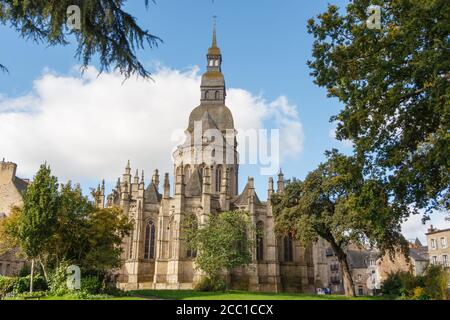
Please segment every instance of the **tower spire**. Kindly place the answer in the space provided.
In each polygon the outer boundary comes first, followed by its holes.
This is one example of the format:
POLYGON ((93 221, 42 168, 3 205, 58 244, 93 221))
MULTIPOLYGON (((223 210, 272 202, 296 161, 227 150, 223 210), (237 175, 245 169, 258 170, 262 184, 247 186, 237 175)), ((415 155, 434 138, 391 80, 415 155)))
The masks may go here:
POLYGON ((217 48, 217 38, 216 29, 217 21, 217 17, 215 14, 213 17, 213 35, 212 44, 212 48, 217 48))

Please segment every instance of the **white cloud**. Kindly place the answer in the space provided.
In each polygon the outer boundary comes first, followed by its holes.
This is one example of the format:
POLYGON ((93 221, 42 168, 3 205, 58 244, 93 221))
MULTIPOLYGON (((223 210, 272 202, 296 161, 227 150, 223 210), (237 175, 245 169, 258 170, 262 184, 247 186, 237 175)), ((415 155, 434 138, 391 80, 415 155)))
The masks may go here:
POLYGON ((345 140, 337 140, 336 135, 336 128, 337 130, 335 123, 334 126, 330 129, 329 133, 329 137, 336 141, 340 142, 341 145, 346 148, 353 148, 353 144, 351 140, 343 139, 345 140))
MULTIPOLYGON (((40 164, 47 160, 54 172, 61 180, 88 181, 104 178, 112 183, 122 173, 127 160, 131 160, 133 168, 144 169, 148 177, 155 168, 172 173, 171 153, 174 146, 170 136, 174 130, 187 128, 189 112, 200 103, 200 71, 197 67, 185 71, 161 68, 153 74, 154 82, 140 79, 130 79, 124 82, 122 76, 112 73, 104 73, 98 77, 95 68, 88 69, 83 77, 60 75, 45 71, 42 77, 35 80, 33 92, 17 98, 9 98, 0 94, 0 156, 18 163, 21 176, 31 178, 40 164)), ((227 103, 234 116, 237 129, 262 128, 268 124, 281 128, 281 145, 284 157, 296 156, 302 151, 303 135, 302 126, 295 106, 289 104, 288 99, 282 96, 273 101, 268 101, 245 90, 230 88, 228 92, 227 103)))
POLYGON ((407 240, 413 240, 417 238, 422 242, 422 244, 426 245, 426 233, 431 224, 438 229, 446 229, 450 228, 450 222, 446 221, 445 218, 448 217, 448 212, 437 211, 430 215, 431 219, 424 224, 422 223, 422 219, 423 215, 419 214, 411 216, 402 225, 402 233, 407 240))

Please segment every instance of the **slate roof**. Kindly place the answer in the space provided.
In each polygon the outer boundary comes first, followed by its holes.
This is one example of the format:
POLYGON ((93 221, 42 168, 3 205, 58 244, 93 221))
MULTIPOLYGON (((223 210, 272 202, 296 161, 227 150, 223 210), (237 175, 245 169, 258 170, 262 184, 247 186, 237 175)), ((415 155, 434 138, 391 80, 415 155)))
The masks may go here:
POLYGON ((419 251, 419 250, 414 248, 410 248, 409 255, 410 253, 410 257, 416 261, 427 261, 429 260, 426 255, 425 255, 423 251, 419 251))
POLYGON ((243 191, 233 202, 234 204, 239 205, 244 205, 248 203, 248 198, 253 195, 254 195, 255 199, 255 204, 261 205, 261 202, 257 194, 254 189, 251 189, 249 185, 249 183, 248 181, 243 191))
POLYGON ((163 196, 159 193, 157 188, 154 183, 150 183, 146 190, 144 194, 145 201, 148 203, 157 204, 161 201, 162 197, 163 196))
POLYGON ((370 251, 362 250, 349 250, 347 253, 348 260, 351 267, 353 268, 364 269, 368 267, 369 260, 372 258, 375 260, 380 256, 378 254, 370 251))
POLYGON ((186 191, 185 189, 186 196, 190 197, 199 196, 202 194, 202 177, 199 169, 196 169, 191 175, 189 179, 186 184, 186 191))

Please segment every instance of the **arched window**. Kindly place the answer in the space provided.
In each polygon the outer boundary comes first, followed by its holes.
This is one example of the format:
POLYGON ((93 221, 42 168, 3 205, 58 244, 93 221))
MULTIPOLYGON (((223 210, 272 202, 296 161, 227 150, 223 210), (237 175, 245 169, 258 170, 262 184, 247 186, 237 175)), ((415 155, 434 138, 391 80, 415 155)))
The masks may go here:
POLYGON ((293 262, 293 239, 291 234, 287 235, 286 235, 283 240, 284 261, 287 262, 293 262))
POLYGON ((188 165, 186 165, 184 169, 185 179, 185 181, 189 181, 191 173, 190 170, 190 166, 188 165))
POLYGON ((220 98, 220 91, 216 91, 215 94, 215 100, 219 100, 220 98))
POLYGON ((261 221, 257 223, 256 233, 257 231, 256 238, 256 257, 257 261, 263 261, 264 259, 264 223, 261 221))
POLYGON ((220 192, 221 190, 222 171, 222 167, 220 164, 216 169, 216 192, 220 192))
POLYGON ((128 258, 131 259, 133 258, 133 250, 134 234, 134 220, 132 220, 130 221, 133 226, 133 230, 131 232, 130 236, 129 251, 128 258))
MULTIPOLYGON (((188 217, 189 220, 187 221, 189 222, 186 227, 192 229, 190 230, 194 231, 198 229, 198 225, 196 217, 193 214, 188 217)), ((188 247, 186 253, 187 258, 196 258, 197 254, 197 250, 194 250, 196 249, 189 246, 188 247)), ((188 239, 187 241, 189 241, 188 239)))
POLYGON ((155 245, 156 229, 154 224, 151 220, 147 222, 145 230, 145 238, 144 255, 144 259, 148 260, 150 259, 154 259, 155 255, 155 245))

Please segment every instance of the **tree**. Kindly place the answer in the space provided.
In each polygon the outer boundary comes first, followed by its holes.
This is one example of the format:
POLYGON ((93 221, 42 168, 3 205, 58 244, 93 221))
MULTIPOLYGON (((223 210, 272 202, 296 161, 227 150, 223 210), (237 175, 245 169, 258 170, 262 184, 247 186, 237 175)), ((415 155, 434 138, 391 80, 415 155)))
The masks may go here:
MULTIPOLYGON (((8 24, 18 32, 23 38, 51 45, 67 45, 69 36, 74 36, 78 44, 75 56, 81 60, 83 68, 87 67, 95 54, 99 54, 100 71, 107 71, 112 67, 117 70, 127 78, 134 74, 147 78, 151 75, 141 63, 136 55, 136 49, 144 49, 147 44, 151 49, 163 41, 137 25, 136 19, 124 10, 126 0, 104 0, 94 1, 72 0, 32 1, 0 0, 0 23, 8 24), (68 15, 68 7, 76 4, 80 9, 80 29, 69 29, 67 25, 68 15)), ((7 70, 5 66, 0 64, 0 70, 7 70)), ((150 1, 145 0, 146 8, 150 1)))
POLYGON ((24 195, 23 206, 21 214, 18 220, 16 235, 21 249, 29 260, 31 260, 31 269, 30 292, 33 292, 33 279, 36 259, 38 261, 44 252, 44 249, 51 239, 54 232, 57 220, 58 207, 59 203, 57 178, 51 175, 50 167, 44 164, 40 168, 33 181, 28 187, 24 195))
POLYGON ((218 214, 212 214, 204 225, 198 228, 192 227, 193 223, 191 216, 186 217, 184 224, 184 232, 187 247, 198 252, 195 259, 195 263, 197 267, 205 272, 212 283, 217 283, 220 278, 220 272, 225 269, 229 271, 237 267, 247 265, 251 262, 252 258, 251 250, 255 242, 248 237, 252 229, 247 213, 236 211, 231 211, 218 214))
POLYGON ((315 241, 320 237, 328 241, 339 261, 343 275, 345 295, 350 296, 355 296, 353 283, 347 259, 346 248, 349 244, 361 245, 368 244, 377 246, 383 252, 395 252, 395 248, 400 245, 403 251, 407 251, 407 241, 402 237, 400 225, 402 218, 406 213, 407 207, 389 202, 389 195, 383 183, 379 181, 364 177, 361 166, 355 158, 342 155, 335 150, 327 153, 328 160, 313 171, 308 174, 304 181, 295 180, 287 185, 283 193, 273 195, 271 199, 275 221, 275 230, 277 234, 290 234, 305 245, 315 241))
POLYGON ((434 209, 450 208, 450 177, 449 173, 450 133, 450 36, 450 7, 447 0, 353 0, 342 14, 335 5, 329 5, 328 10, 308 22, 308 31, 315 39, 312 52, 313 60, 308 62, 317 85, 327 88, 329 97, 337 97, 344 105, 344 109, 331 120, 337 122, 337 139, 350 139, 354 144, 357 157, 366 163, 366 169, 388 182, 398 202, 404 202, 429 212, 434 209), (366 22, 369 5, 380 5, 382 13, 382 26, 380 30, 368 28, 366 22))
POLYGON ((133 227, 119 208, 109 208, 101 209, 96 207, 83 193, 79 185, 74 186, 69 182, 61 187, 59 193, 59 203, 54 232, 51 239, 47 244, 42 256, 45 256, 45 264, 54 270, 63 262, 69 262, 77 265, 82 268, 84 273, 89 272, 94 272, 100 275, 120 265, 120 257, 123 250, 121 246, 123 237, 127 236, 133 227))

